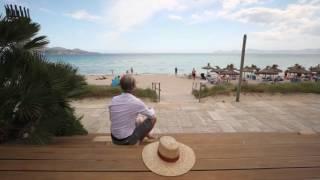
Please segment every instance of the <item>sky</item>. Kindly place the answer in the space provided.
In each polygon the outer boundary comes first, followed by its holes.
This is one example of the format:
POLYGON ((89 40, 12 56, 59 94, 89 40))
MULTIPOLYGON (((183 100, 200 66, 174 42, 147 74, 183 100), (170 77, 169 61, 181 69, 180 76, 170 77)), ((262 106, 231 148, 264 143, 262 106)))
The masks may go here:
MULTIPOLYGON (((32 20, 41 25, 40 35, 47 35, 50 42, 49 47, 81 48, 85 50, 109 53, 126 53, 135 52, 146 53, 173 52, 194 53, 211 52, 221 50, 241 50, 243 34, 247 34, 247 48, 266 50, 288 50, 320 48, 320 0, 189 0, 60 0, 0 0, 1 7, 11 3, 24 6, 30 9, 32 20)), ((4 15, 4 7, 0 12, 4 15)))

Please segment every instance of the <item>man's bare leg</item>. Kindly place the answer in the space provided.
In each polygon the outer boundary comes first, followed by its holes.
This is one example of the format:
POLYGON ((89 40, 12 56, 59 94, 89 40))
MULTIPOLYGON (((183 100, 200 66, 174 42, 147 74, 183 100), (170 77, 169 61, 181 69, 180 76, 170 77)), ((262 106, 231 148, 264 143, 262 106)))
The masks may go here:
MULTIPOLYGON (((157 139, 157 136, 151 134, 152 131, 155 125, 156 121, 156 117, 155 117, 151 119, 152 124, 152 128, 151 129, 145 137, 147 137, 149 139, 157 139)), ((142 123, 146 120, 148 119, 146 118, 141 117, 143 116, 139 116, 136 120, 136 124, 138 125, 142 123)))
POLYGON ((151 132, 153 129, 157 120, 158 119, 154 118, 152 119, 151 120, 152 124, 152 128, 149 132, 146 137, 149 139, 157 139, 158 137, 156 135, 152 135, 151 132))

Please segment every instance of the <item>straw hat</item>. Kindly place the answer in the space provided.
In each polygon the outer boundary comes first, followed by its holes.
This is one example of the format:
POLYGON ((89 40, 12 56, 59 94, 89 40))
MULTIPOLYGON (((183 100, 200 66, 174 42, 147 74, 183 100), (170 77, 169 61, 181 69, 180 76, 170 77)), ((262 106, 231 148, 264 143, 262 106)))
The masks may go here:
POLYGON ((189 147, 183 144, 176 141, 173 137, 169 136, 162 136, 159 141, 146 145, 142 151, 142 155, 143 161, 147 168, 148 168, 155 173, 159 175, 166 176, 176 176, 184 174, 188 172, 192 168, 195 163, 195 155, 193 150, 189 147))

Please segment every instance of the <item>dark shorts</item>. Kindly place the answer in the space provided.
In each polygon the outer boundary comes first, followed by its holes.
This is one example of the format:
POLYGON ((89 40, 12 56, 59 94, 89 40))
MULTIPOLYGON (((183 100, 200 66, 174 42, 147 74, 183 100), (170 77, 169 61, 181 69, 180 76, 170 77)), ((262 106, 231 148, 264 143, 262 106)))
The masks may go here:
POLYGON ((151 130, 153 127, 152 120, 148 118, 149 119, 147 119, 137 126, 136 127, 134 131, 129 137, 123 139, 119 139, 115 138, 111 133, 112 141, 113 143, 119 145, 132 145, 136 144, 139 140, 143 140, 144 137, 148 135, 148 134, 151 130))

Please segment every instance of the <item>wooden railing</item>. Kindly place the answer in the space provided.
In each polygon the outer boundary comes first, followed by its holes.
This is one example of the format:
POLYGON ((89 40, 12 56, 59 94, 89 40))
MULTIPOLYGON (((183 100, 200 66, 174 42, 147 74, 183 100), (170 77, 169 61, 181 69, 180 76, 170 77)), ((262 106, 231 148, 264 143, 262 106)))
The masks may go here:
POLYGON ((153 90, 156 92, 157 96, 156 101, 159 102, 160 102, 160 97, 161 87, 160 82, 152 82, 152 90, 153 90))
POLYGON ((201 101, 201 92, 203 87, 205 87, 205 84, 201 82, 193 82, 192 85, 192 93, 194 90, 198 90, 199 91, 198 98, 199 104, 201 101))

